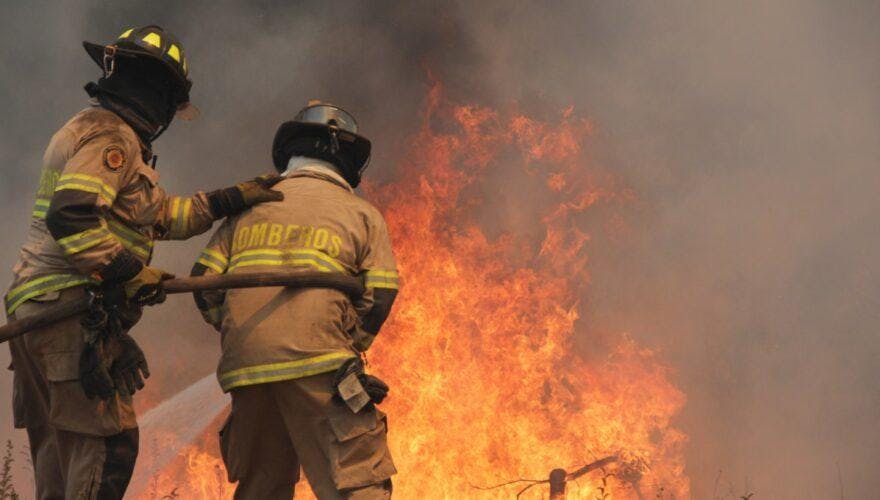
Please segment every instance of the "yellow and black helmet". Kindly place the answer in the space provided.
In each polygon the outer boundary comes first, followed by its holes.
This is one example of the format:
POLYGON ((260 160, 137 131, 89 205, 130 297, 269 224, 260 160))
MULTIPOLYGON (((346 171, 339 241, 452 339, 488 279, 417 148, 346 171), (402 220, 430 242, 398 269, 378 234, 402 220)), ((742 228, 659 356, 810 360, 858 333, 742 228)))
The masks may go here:
POLYGON ((83 42, 84 48, 95 62, 104 70, 105 76, 109 76, 115 70, 115 57, 146 57, 161 62, 167 69, 175 88, 176 96, 181 104, 189 102, 189 92, 193 84, 188 76, 188 62, 183 47, 177 38, 156 25, 126 29, 113 44, 104 45, 87 42, 83 42))

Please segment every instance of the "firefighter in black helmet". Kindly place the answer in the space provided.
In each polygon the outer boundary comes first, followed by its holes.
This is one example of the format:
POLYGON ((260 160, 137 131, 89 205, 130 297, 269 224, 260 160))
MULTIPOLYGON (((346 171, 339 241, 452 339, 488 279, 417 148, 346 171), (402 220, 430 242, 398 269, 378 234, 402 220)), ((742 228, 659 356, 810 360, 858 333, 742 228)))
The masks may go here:
POLYGON ((195 108, 189 102, 188 60, 181 42, 158 26, 126 29, 112 45, 83 43, 88 53, 102 69, 102 78, 85 86, 93 100, 91 106, 72 117, 53 137, 46 150, 28 235, 14 271, 14 281, 5 296, 6 314, 12 318, 34 315, 58 302, 82 297, 89 290, 98 290, 104 298, 103 307, 9 342, 14 366, 14 411, 16 427, 27 429, 35 474, 36 498, 121 499, 130 479, 138 449, 138 430, 131 398, 149 374, 142 350, 128 333, 140 318, 141 307, 163 301, 162 281, 171 275, 149 266, 155 239, 185 239, 204 232, 217 220, 262 202, 282 200, 283 195, 271 188, 278 178, 266 176, 228 188, 187 197, 169 196, 159 185, 151 145, 176 117, 193 117, 195 108))
POLYGON ((258 271, 309 270, 364 277, 365 290, 359 297, 348 297, 334 290, 314 288, 288 293, 265 289, 196 293, 196 302, 206 321, 222 333, 222 353, 217 372, 222 389, 231 394, 232 410, 221 435, 220 446, 230 481, 237 481, 236 500, 290 500, 302 466, 314 494, 321 499, 379 500, 392 498, 391 478, 396 471, 387 442, 387 417, 375 406, 383 402, 390 388, 378 378, 367 373, 359 355, 369 349, 389 315, 398 292, 399 276, 387 227, 381 212, 354 192, 370 156, 370 142, 359 134, 355 119, 340 107, 315 101, 278 129, 273 145, 273 160, 285 180, 276 186, 288 199, 276 204, 256 207, 224 221, 193 268, 193 275, 246 273, 258 271))
POLYGON ((359 185, 363 171, 368 167, 371 155, 371 141, 358 134, 358 126, 353 116, 343 109, 330 103, 313 100, 295 116, 293 120, 283 123, 277 131, 273 143, 272 155, 276 169, 280 172, 288 170, 288 158, 304 156, 325 161, 333 165, 353 189, 359 185))

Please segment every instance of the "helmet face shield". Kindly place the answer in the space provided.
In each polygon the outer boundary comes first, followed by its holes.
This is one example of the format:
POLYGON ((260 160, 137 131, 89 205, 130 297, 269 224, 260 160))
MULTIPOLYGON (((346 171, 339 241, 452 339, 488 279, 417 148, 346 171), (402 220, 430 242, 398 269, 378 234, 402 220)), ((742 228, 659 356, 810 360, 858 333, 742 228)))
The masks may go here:
POLYGON ((336 106, 324 103, 310 105, 300 111, 294 119, 294 121, 305 123, 313 123, 334 127, 357 135, 358 130, 358 126, 356 121, 353 116, 346 111, 336 106))

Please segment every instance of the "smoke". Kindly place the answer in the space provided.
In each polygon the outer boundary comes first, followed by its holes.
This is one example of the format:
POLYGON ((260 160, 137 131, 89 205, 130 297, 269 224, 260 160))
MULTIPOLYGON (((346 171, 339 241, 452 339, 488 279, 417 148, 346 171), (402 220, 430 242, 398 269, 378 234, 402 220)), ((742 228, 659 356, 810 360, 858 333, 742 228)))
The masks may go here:
MULTIPOLYGON (((325 98, 351 108, 377 150, 369 176, 387 180, 410 132, 418 127, 429 71, 442 81, 455 100, 554 114, 569 106, 596 122, 590 156, 634 191, 636 200, 615 210, 622 223, 613 231, 587 219, 593 277, 579 347, 587 355, 601 355, 603 343, 625 331, 660 352, 677 371, 677 382, 689 397, 680 424, 690 437, 687 466, 696 499, 746 488, 765 498, 838 497, 837 462, 847 498, 872 498, 880 486, 873 461, 880 453, 879 343, 876 339, 880 290, 877 228, 880 146, 880 33, 875 26, 880 7, 870 2, 631 2, 463 2, 442 5, 425 2, 151 2, 125 6, 96 2, 6 2, 0 37, 3 47, 0 103, 7 116, 0 129, 0 232, 0 280, 6 283, 24 237, 42 152, 51 134, 86 103, 82 85, 98 75, 78 43, 84 39, 107 41, 130 25, 157 23, 177 33, 186 47, 195 84, 192 98, 203 109, 201 121, 175 124, 157 145, 162 183, 171 193, 216 188, 271 169, 269 147, 275 128, 310 98, 325 98)), ((139 333, 156 374, 140 404, 146 408, 213 370, 218 340, 183 297, 147 314, 139 333)), ((184 274, 205 238, 159 245, 156 264, 184 274)), ((516 184, 503 196, 514 201, 527 195, 527 185, 516 184)), ((8 414, 0 416, 0 436, 13 435, 8 414)), ((2 376, 0 398, 9 398, 11 376, 2 376)))

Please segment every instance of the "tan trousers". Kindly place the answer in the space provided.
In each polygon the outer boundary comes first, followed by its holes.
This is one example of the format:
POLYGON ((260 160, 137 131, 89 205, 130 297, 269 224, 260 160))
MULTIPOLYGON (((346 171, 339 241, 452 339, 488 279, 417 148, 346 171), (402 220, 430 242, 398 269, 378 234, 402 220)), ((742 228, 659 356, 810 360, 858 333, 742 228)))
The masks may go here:
POLYGON ((332 373, 292 380, 243 387, 232 390, 232 412, 221 433, 221 449, 230 481, 239 481, 234 497, 238 500, 261 499, 291 499, 301 465, 312 489, 319 499, 355 499, 360 500, 387 499, 391 497, 391 476, 396 472, 387 445, 386 415, 376 409, 363 410, 356 415, 344 404, 333 401, 332 373))
MULTIPOLYGON (((9 342, 14 371, 13 384, 13 410, 16 427, 27 429, 35 476, 36 498, 41 500, 56 499, 121 499, 129 481, 138 451, 138 430, 130 397, 105 401, 87 399, 79 382, 78 364, 83 345, 80 317, 74 317, 49 327, 33 331, 9 342)), ((35 314, 60 300, 73 300, 83 293, 80 288, 63 291, 56 300, 42 302, 30 301, 20 306, 14 316, 19 318, 35 314)))

